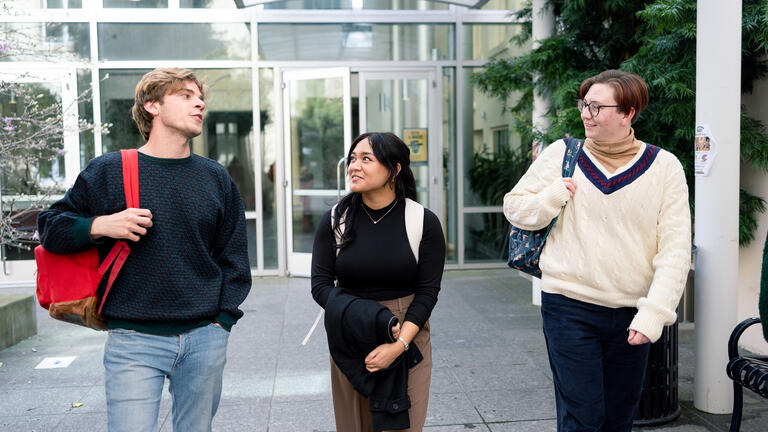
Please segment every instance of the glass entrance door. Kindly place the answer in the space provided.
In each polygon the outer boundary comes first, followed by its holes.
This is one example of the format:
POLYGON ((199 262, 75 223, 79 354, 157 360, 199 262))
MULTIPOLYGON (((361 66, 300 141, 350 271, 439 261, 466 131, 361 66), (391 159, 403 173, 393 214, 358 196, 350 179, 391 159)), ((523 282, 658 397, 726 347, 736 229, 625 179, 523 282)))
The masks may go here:
POLYGON ((417 71, 367 72, 363 71, 359 72, 360 118, 360 132, 392 132, 401 137, 411 150, 411 166, 417 183, 418 201, 431 210, 443 221, 444 208, 443 189, 443 159, 441 141, 440 81, 436 79, 436 71, 432 70, 417 71))
POLYGON ((345 68, 327 69, 283 72, 283 116, 286 177, 284 184, 286 190, 287 216, 286 226, 287 236, 288 273, 294 276, 309 276, 314 235, 321 217, 335 202, 346 187, 344 167, 342 163, 351 142, 351 106, 349 69, 345 68))

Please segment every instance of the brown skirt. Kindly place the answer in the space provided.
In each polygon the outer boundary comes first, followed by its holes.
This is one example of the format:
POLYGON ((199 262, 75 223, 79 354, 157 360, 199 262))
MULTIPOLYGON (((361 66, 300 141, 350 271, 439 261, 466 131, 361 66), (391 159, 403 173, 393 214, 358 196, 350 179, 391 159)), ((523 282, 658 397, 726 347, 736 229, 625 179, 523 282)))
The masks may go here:
MULTIPOLYGON (((338 368, 331 357, 331 376, 332 392, 337 432, 372 432, 371 418, 368 399, 357 392, 347 378, 338 368)), ((429 321, 421 329, 412 342, 418 347, 423 356, 423 360, 417 365, 409 370, 407 391, 411 404, 408 412, 410 420, 411 427, 401 431, 406 432, 421 432, 425 423, 428 404, 432 364, 432 358, 429 321)), ((405 314, 414 296, 411 295, 396 299, 379 302, 390 310, 403 323, 405 314)))

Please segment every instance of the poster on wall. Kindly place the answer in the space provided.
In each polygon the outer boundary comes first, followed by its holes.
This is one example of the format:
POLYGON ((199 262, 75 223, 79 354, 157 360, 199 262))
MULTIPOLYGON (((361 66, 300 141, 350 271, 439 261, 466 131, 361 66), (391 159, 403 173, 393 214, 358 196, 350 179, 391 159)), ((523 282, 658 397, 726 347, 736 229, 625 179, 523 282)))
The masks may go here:
POLYGON ((410 158, 411 162, 427 162, 427 128, 412 128, 410 129, 403 129, 403 140, 409 147, 411 151, 410 158))
POLYGON ((696 126, 695 139, 695 176, 707 176, 711 167, 713 161, 717 153, 717 144, 708 125, 704 124, 700 124, 696 126))

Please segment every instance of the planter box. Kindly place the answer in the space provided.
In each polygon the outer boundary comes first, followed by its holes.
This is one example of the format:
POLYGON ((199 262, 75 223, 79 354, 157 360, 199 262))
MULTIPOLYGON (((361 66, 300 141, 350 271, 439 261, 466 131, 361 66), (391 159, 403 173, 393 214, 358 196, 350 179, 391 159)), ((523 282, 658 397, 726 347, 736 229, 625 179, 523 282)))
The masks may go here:
POLYGON ((35 296, 26 294, 0 294, 0 350, 15 344, 24 339, 37 334, 36 308, 35 296))

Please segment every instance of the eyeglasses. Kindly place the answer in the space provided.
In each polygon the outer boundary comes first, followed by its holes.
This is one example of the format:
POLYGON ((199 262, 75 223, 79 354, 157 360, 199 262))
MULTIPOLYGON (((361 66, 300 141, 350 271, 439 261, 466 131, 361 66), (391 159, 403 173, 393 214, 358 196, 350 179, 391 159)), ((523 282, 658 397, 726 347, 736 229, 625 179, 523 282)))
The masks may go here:
POLYGON ((619 105, 601 105, 594 102, 587 104, 583 99, 577 99, 577 105, 578 109, 581 113, 586 107, 592 118, 598 116, 601 108, 610 107, 619 107, 619 105))

